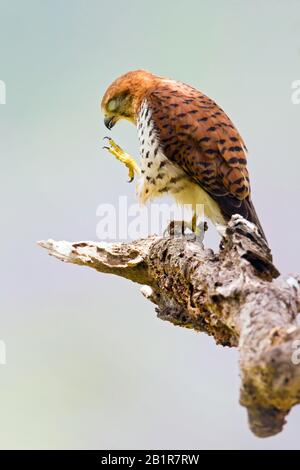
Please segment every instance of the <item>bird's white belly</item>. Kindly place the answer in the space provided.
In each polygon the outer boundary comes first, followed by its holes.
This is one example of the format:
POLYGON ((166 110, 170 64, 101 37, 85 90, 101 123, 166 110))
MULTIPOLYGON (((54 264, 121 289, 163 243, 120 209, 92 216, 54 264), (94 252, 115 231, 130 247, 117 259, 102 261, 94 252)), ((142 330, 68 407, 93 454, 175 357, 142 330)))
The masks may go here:
POLYGON ((141 167, 141 175, 138 187, 138 195, 140 203, 143 204, 151 199, 162 196, 167 193, 173 196, 177 203, 181 205, 191 205, 194 211, 197 205, 203 204, 205 214, 215 225, 225 225, 224 219, 216 202, 178 166, 165 157, 159 143, 153 124, 150 111, 145 101, 141 108, 137 125, 140 145, 141 167))

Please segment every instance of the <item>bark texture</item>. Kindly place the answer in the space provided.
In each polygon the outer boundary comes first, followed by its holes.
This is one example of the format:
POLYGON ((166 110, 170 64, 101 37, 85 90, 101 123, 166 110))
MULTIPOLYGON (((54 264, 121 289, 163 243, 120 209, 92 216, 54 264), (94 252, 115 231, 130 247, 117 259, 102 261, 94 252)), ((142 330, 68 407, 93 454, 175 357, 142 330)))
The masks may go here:
POLYGON ((141 290, 144 296, 155 304, 158 318, 182 327, 191 328, 213 336, 217 344, 239 348, 241 381, 240 403, 247 408, 250 428, 255 435, 262 437, 274 435, 282 430, 286 416, 294 405, 300 402, 300 329, 297 325, 297 315, 300 310, 300 276, 280 276, 272 261, 270 250, 258 233, 256 227, 239 216, 233 216, 221 242, 218 254, 204 247, 191 236, 177 238, 151 237, 128 243, 69 242, 48 240, 39 242, 50 254, 63 261, 93 268, 100 272, 118 275, 143 285, 141 290))

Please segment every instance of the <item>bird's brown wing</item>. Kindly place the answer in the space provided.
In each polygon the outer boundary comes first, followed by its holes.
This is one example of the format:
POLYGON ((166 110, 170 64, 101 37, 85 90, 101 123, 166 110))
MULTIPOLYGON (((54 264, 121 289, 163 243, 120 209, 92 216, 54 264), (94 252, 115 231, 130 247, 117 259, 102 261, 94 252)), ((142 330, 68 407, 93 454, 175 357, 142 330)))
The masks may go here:
POLYGON ((173 81, 162 81, 162 83, 154 89, 150 90, 146 98, 149 105, 157 134, 165 156, 179 166, 216 200, 225 219, 229 220, 232 215, 238 213, 258 226, 263 236, 263 232, 253 205, 250 198, 250 186, 247 168, 246 147, 239 133, 223 110, 212 100, 197 90, 187 85, 173 81))

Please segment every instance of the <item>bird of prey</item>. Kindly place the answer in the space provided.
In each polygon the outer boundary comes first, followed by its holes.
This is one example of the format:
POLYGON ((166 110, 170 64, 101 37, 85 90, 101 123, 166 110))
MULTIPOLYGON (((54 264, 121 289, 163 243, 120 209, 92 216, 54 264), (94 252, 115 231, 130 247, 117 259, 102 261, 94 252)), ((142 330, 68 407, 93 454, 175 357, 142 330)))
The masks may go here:
POLYGON ((121 119, 129 120, 137 126, 140 145, 141 170, 134 160, 109 138, 106 148, 128 167, 131 181, 135 172, 140 173, 140 182, 138 188, 138 195, 141 203, 167 193, 174 197, 179 204, 190 204, 194 211, 192 227, 196 232, 197 217, 195 210, 197 204, 203 204, 206 217, 210 219, 221 233, 233 214, 239 214, 256 225, 262 237, 266 240, 264 233, 251 200, 250 185, 246 158, 247 150, 244 142, 238 131, 223 110, 211 99, 193 87, 183 83, 156 75, 144 70, 129 71, 117 79, 109 86, 104 95, 101 104, 106 127, 110 129, 121 119))

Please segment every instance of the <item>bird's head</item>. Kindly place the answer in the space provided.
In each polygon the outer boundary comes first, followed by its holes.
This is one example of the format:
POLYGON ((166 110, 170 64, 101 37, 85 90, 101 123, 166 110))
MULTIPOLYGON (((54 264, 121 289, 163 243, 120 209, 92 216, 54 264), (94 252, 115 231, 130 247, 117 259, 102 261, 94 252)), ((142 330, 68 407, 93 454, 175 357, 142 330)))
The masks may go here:
POLYGON ((137 114, 144 96, 148 89, 152 87, 157 77, 149 72, 142 70, 138 70, 129 72, 115 80, 107 89, 102 99, 101 106, 104 117, 104 122, 107 128, 111 129, 119 120, 124 119, 128 120, 133 123, 136 123, 137 114))

